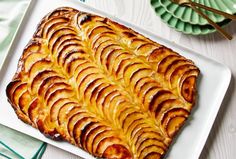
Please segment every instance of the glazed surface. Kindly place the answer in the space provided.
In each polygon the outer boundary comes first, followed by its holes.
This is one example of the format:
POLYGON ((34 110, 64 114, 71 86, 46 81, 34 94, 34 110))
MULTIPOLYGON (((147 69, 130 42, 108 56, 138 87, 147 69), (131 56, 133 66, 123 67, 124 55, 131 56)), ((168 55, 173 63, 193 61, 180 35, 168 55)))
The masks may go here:
POLYGON ((105 18, 73 9, 64 7, 53 11, 44 17, 30 42, 26 47, 19 62, 18 70, 6 90, 9 101, 20 119, 38 129, 47 136, 58 140, 63 139, 85 150, 94 156, 108 158, 163 158, 175 135, 187 119, 195 102, 196 94, 196 81, 199 71, 193 62, 181 56, 175 52, 147 38, 124 26, 105 18))

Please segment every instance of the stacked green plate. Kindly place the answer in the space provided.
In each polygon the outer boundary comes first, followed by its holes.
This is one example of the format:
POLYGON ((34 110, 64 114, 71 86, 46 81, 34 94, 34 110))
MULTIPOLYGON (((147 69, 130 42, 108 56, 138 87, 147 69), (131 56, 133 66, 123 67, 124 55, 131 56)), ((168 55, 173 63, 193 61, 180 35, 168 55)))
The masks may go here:
MULTIPOLYGON (((151 4, 155 11, 158 16, 166 23, 171 27, 177 30, 186 34, 200 35, 207 34, 211 33, 216 31, 212 26, 208 24, 208 22, 189 7, 177 5, 177 4, 171 2, 171 0, 151 0, 151 4)), ((220 10, 231 14, 235 14, 236 12, 236 0, 192 0, 195 2, 220 10)), ((223 27, 224 26, 230 22, 231 20, 227 19, 224 17, 217 14, 212 13, 212 12, 201 9, 202 12, 204 13, 216 23, 223 27)))

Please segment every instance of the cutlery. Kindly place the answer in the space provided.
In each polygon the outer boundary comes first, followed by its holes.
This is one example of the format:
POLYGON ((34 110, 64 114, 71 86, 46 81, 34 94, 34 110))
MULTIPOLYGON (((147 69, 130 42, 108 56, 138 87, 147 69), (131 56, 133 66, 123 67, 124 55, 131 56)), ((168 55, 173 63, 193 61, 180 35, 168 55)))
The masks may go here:
POLYGON ((194 5, 196 7, 202 8, 206 10, 210 11, 223 16, 229 19, 236 20, 236 15, 233 15, 219 10, 203 5, 199 3, 194 2, 190 0, 172 0, 172 1, 181 5, 189 5, 187 6, 192 5, 194 5))
POLYGON ((224 16, 231 19, 236 20, 236 16, 235 15, 231 15, 227 13, 211 8, 198 3, 196 3, 191 0, 170 0, 173 2, 180 5, 185 5, 190 7, 200 15, 207 20, 210 25, 211 25, 220 33, 226 38, 230 40, 232 39, 232 36, 230 35, 225 31, 217 24, 211 20, 208 16, 201 12, 197 7, 202 8, 224 16))

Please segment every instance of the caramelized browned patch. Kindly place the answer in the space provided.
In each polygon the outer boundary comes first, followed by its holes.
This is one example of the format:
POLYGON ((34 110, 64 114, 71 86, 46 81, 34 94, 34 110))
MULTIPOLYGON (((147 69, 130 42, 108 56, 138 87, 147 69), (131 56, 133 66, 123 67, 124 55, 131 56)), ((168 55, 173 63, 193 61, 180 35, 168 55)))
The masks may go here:
POLYGON ((196 82, 199 71, 192 61, 188 60, 172 50, 153 41, 122 25, 102 17, 78 11, 72 8, 63 7, 55 10, 44 18, 39 25, 33 37, 24 50, 19 62, 17 72, 5 90, 9 101, 20 119, 36 128, 46 136, 58 140, 65 140, 83 149, 95 157, 113 159, 156 159, 163 158, 167 152, 173 138, 188 118, 196 98, 196 82))

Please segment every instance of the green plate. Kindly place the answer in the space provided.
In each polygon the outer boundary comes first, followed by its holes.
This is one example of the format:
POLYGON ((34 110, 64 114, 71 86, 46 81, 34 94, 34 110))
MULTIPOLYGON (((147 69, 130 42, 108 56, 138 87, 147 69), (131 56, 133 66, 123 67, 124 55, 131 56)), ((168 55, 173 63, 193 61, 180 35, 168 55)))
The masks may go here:
MULTIPOLYGON (((187 22, 191 24, 200 25, 207 25, 208 23, 207 21, 192 9, 189 7, 177 5, 178 4, 173 3, 169 0, 159 0, 160 4, 171 14, 175 17, 182 20, 183 22, 187 22)), ((231 14, 235 14, 236 12, 236 0, 193 0, 193 1, 210 7, 223 11, 227 12, 231 14)), ((212 13, 212 12, 201 9, 203 13, 204 13, 216 23, 218 23, 224 21, 226 18, 217 14, 212 13)))
MULTIPOLYGON (((158 16, 160 16, 160 18, 172 28, 173 28, 178 31, 182 32, 186 34, 199 35, 203 35, 215 32, 216 30, 210 25, 194 25, 187 22, 185 22, 180 19, 179 19, 172 15, 161 5, 160 0, 151 0, 151 4, 155 11, 158 16)), ((224 26, 228 24, 231 20, 225 19, 227 20, 221 21, 223 22, 217 23, 221 26, 224 26)))

